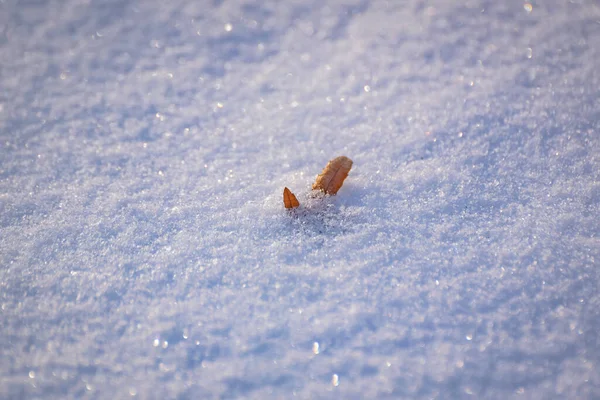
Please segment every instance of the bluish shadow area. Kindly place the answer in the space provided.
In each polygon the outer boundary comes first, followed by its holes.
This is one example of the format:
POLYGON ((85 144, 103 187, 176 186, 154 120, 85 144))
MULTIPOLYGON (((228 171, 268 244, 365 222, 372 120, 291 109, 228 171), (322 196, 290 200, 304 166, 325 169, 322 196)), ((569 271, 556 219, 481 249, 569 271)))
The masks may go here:
POLYGON ((600 28, 593 6, 582 16, 581 3, 503 4, 490 1, 461 5, 406 3, 390 18, 390 2, 317 3, 247 2, 9 2, 0 5, 0 230, 0 331, 5 342, 0 351, 0 398, 122 398, 137 395, 142 398, 418 398, 597 397, 600 390, 592 372, 600 361, 598 276, 600 113, 597 104, 597 44, 600 28), (271 197, 280 166, 302 182, 306 158, 333 152, 354 152, 360 161, 336 196, 321 197, 299 192, 300 208, 288 211, 271 197), (342 377, 337 387, 332 374, 342 377))

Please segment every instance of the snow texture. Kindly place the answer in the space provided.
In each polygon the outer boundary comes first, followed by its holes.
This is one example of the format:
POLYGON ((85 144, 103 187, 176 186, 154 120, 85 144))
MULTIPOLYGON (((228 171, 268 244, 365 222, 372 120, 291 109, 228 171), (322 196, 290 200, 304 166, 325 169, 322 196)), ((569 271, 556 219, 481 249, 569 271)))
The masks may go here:
POLYGON ((224 0, 178 1, 1 0, 0 13, 0 399, 213 399, 430 399, 600 399, 600 100, 600 4, 594 0, 506 1, 224 0), (312 199, 309 188, 328 160, 346 154, 355 164, 338 195, 312 199), (282 191, 286 185, 297 195, 302 207, 290 213, 283 208, 282 191))

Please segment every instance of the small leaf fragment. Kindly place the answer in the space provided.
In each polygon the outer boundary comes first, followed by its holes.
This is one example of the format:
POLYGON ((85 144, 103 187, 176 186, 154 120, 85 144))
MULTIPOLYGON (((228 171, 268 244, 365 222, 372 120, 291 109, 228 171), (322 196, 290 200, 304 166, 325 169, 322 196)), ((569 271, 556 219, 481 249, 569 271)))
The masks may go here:
POLYGON ((285 186, 283 193, 283 200, 285 208, 287 209, 299 207, 299 203, 295 195, 286 187, 285 186))
POLYGON ((321 190, 326 194, 335 195, 341 187, 353 164, 352 160, 345 156, 340 156, 328 162, 328 163, 321 173, 317 177, 315 182, 312 186, 313 190, 321 190))

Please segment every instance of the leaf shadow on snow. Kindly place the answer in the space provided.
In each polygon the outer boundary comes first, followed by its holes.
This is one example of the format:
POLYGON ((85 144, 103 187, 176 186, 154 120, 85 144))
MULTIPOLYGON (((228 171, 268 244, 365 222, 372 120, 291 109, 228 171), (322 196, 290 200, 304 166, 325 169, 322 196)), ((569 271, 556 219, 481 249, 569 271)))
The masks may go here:
POLYGON ((318 235, 337 236, 347 232, 347 228, 343 225, 343 216, 338 205, 334 204, 334 199, 330 197, 319 198, 311 199, 307 206, 289 211, 290 217, 290 222, 287 226, 291 233, 296 232, 306 235, 318 235))
MULTIPOLYGON (((326 196, 312 197, 308 195, 300 199, 301 204, 299 208, 287 210, 283 209, 270 220, 264 221, 264 223, 257 231, 259 237, 268 240, 275 245, 289 242, 293 242, 305 250, 316 251, 338 237, 350 232, 352 228, 352 218, 345 214, 337 200, 334 196, 326 196)), ((299 251, 297 255, 301 256, 303 252, 299 251)))

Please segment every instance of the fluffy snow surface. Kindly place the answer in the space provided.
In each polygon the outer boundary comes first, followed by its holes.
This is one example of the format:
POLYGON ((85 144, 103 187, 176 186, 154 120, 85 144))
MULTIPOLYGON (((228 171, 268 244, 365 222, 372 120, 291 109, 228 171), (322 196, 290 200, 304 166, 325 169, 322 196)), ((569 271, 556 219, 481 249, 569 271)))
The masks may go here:
POLYGON ((302 0, 174 1, 2 0, 0 12, 0 399, 233 399, 463 399, 600 399, 600 6, 597 1, 426 1, 302 0), (312 198, 310 184, 329 160, 343 154, 355 161, 352 171, 336 197, 312 198), (282 191, 286 185, 297 195, 302 207, 291 213, 283 208, 282 191))

